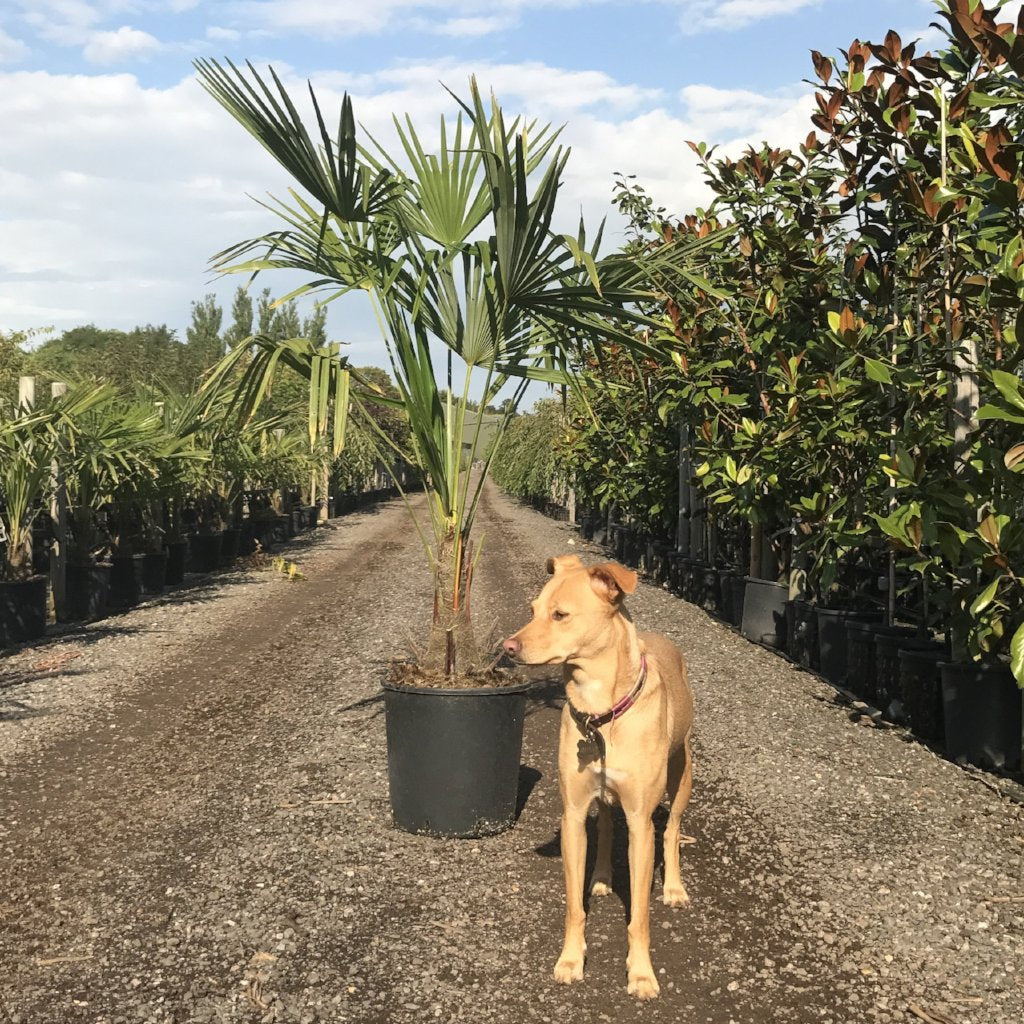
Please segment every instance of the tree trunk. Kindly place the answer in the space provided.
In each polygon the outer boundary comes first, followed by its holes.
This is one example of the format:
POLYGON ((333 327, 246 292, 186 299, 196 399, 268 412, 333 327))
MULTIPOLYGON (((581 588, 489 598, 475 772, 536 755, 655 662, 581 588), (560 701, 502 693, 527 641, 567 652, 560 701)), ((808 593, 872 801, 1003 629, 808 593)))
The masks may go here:
POLYGON ((431 672, 439 672, 448 677, 467 673, 479 667, 480 657, 472 626, 470 600, 471 596, 474 550, 472 542, 451 532, 436 551, 433 618, 427 650, 422 667, 431 672))

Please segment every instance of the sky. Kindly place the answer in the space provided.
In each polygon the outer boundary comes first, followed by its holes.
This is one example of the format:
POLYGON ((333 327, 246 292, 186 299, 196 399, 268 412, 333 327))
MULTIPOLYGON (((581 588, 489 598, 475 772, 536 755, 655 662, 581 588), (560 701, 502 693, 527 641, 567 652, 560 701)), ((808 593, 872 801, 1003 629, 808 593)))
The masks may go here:
MULTIPOLYGON (((795 146, 810 131, 810 49, 833 54, 856 38, 881 41, 889 27, 932 48, 941 45, 932 0, 493 0, 486 4, 464 0, 0 0, 0 330, 51 327, 59 331, 84 323, 120 328, 164 322, 184 336, 191 302, 213 291, 228 311, 239 278, 217 278, 207 268, 211 255, 278 225, 251 197, 285 193, 285 173, 197 84, 190 62, 201 56, 273 65, 295 91, 311 79, 324 107, 335 111, 345 90, 352 95, 357 119, 386 139, 392 113, 410 114, 424 138, 435 138, 437 117, 454 106, 441 83, 464 95, 470 74, 496 92, 506 110, 565 125, 562 139, 573 148, 560 200, 561 230, 574 231, 581 211, 591 226, 610 213, 614 172, 634 174, 659 204, 680 215, 705 203, 708 197, 686 139, 705 140, 735 154, 751 141, 795 146)), ((349 344, 355 364, 384 363, 380 339, 366 310, 338 302, 329 308, 328 334, 349 344)), ((264 274, 253 286, 284 295, 296 282, 264 274)), ((605 244, 621 240, 621 224, 611 216, 605 244)))

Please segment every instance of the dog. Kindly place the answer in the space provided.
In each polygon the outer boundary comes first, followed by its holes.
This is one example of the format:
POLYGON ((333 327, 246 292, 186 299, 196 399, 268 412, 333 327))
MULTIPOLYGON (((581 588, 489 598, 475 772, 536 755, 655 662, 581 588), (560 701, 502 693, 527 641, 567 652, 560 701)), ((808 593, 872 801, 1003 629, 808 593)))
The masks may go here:
POLYGON ((657 998, 660 989, 650 958, 649 910, 655 857, 653 815, 667 790, 670 809, 664 836, 664 903, 677 908, 690 902, 679 869, 680 820, 691 795, 693 704, 684 657, 670 640, 655 633, 638 633, 622 601, 636 589, 637 574, 615 563, 585 566, 575 554, 548 559, 549 580, 532 603, 532 621, 503 642, 504 652, 524 665, 562 664, 567 698, 562 712, 558 764, 562 802, 561 845, 566 891, 565 942, 553 972, 556 982, 570 984, 583 979, 585 951, 584 877, 587 847, 586 818, 596 800, 598 812, 597 854, 590 890, 593 897, 611 892, 612 803, 621 804, 629 829, 630 915, 628 930, 628 993, 640 999, 657 998))

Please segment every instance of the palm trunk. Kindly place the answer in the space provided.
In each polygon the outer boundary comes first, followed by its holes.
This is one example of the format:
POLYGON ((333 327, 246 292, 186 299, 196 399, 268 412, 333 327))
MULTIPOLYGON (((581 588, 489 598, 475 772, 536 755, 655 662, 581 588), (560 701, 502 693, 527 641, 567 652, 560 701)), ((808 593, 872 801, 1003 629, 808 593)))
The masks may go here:
POLYGON ((479 652, 472 628, 470 600, 473 570, 473 543, 451 531, 437 549, 434 585, 434 604, 431 631, 423 666, 430 672, 442 672, 447 677, 471 671, 479 665, 479 652))

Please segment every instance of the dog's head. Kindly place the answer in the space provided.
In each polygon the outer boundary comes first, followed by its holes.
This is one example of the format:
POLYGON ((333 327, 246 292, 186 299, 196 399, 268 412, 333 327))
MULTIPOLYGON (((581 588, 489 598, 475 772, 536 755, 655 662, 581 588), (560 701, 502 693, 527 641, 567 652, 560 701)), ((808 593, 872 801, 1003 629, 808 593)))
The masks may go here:
POLYGON ((637 573, 611 562, 585 567, 576 554, 549 558, 546 568, 552 577, 531 604, 532 618, 528 624, 504 641, 503 646, 507 654, 526 664, 560 664, 581 657, 594 656, 608 645, 610 620, 622 611, 623 596, 634 592, 637 582, 637 573))

